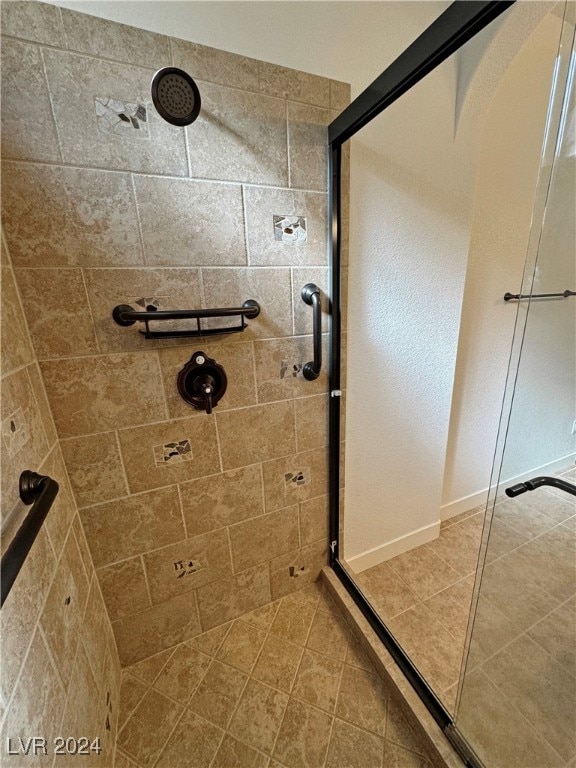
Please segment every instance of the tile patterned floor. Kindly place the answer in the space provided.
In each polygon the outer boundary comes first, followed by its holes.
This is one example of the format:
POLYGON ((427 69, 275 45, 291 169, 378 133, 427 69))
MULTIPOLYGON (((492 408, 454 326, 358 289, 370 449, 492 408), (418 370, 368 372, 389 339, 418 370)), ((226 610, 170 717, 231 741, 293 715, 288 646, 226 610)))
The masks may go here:
MULTIPOLYGON (((559 491, 542 488, 516 498, 500 500, 495 508, 461 700, 456 720, 487 765, 509 768, 555 768, 576 763, 576 500, 559 491)), ((361 587, 450 710, 454 711, 484 517, 483 511, 476 510, 443 523, 440 538, 357 575, 361 587)), ((570 482, 576 482, 575 469, 563 475, 570 482)))
POLYGON ((339 611, 320 584, 316 584, 123 670, 116 768, 432 768, 401 710, 387 693, 370 662, 351 635, 339 611))

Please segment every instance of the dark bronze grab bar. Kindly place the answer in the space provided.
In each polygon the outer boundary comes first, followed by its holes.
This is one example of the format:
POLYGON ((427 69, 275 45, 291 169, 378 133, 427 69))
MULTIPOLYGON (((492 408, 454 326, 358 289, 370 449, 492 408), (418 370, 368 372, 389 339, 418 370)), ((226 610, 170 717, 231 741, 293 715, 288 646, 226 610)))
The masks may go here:
POLYGON ((319 287, 313 283, 308 283, 302 288, 301 297, 305 303, 312 306, 313 312, 313 361, 305 363, 303 367, 303 375, 307 380, 312 381, 316 379, 320 375, 322 364, 322 347, 321 324, 321 296, 319 287))
POLYGON ((522 294, 512 294, 508 292, 504 295, 504 301, 528 299, 541 298, 560 298, 558 297, 566 298, 570 296, 576 295, 576 291, 566 290, 561 293, 537 294, 530 294, 526 295, 522 294))
POLYGON ((241 332, 248 327, 244 319, 255 319, 260 313, 260 306, 257 301, 248 299, 241 307, 227 308, 175 310, 158 310, 136 311, 132 306, 125 304, 118 305, 113 309, 112 316, 115 322, 119 325, 127 327, 137 322, 144 322, 145 330, 139 332, 148 339, 199 337, 241 332), (149 327, 149 321, 179 320, 180 319, 196 319, 196 330, 162 331, 151 331, 149 327), (231 317, 233 316, 241 316, 240 324, 232 327, 208 329, 202 327, 200 321, 207 318, 222 317, 231 317))
POLYGON ((558 478, 545 476, 539 476, 527 481, 515 485, 505 490, 506 495, 512 498, 524 493, 528 491, 532 491, 544 485, 552 486, 560 489, 572 495, 576 496, 576 486, 558 478))
POLYGON ((26 506, 33 504, 1 559, 0 570, 1 596, 0 607, 3 605, 21 569, 59 490, 59 486, 57 482, 48 476, 44 476, 29 470, 24 470, 20 476, 19 483, 19 497, 26 506))

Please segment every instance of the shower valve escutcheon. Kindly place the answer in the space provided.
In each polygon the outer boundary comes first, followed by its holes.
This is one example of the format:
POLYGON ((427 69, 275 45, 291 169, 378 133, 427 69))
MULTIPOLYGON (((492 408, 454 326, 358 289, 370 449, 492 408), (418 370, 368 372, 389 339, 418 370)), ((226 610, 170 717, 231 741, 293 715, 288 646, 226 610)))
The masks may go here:
POLYGON ((213 359, 208 357, 203 351, 196 351, 179 373, 177 379, 177 389, 183 400, 198 410, 204 410, 207 414, 211 414, 213 409, 225 393, 227 386, 227 377, 223 367, 213 359))

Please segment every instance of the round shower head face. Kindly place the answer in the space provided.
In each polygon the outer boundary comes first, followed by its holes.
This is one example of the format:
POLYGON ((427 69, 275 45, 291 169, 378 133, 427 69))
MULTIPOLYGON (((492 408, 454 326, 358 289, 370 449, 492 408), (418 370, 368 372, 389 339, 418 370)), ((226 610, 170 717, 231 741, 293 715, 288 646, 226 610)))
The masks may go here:
POLYGON ((194 80, 187 73, 180 69, 172 67, 166 67, 158 71, 153 78, 151 88, 152 99, 155 107, 162 118, 173 125, 182 126, 188 125, 195 121, 200 111, 201 99, 199 90, 194 80))

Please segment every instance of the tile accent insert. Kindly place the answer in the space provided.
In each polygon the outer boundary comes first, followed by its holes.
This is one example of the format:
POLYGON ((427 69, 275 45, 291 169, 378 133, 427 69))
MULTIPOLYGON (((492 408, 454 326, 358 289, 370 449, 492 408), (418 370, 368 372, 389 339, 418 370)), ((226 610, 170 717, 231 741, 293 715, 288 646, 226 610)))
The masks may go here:
POLYGON ((182 440, 161 445, 154 446, 153 450, 155 466, 163 466, 170 462, 171 465, 181 463, 185 461, 189 461, 193 459, 193 454, 191 444, 189 439, 182 439, 182 440))
POLYGON ((141 104, 121 101, 116 99, 105 97, 94 97, 94 101, 98 127, 101 132, 106 133, 124 134, 130 131, 136 138, 149 138, 147 119, 147 108, 141 104))
POLYGON ((291 243, 296 242, 302 242, 307 240, 307 224, 306 217, 299 216, 273 215, 274 240, 291 243))

